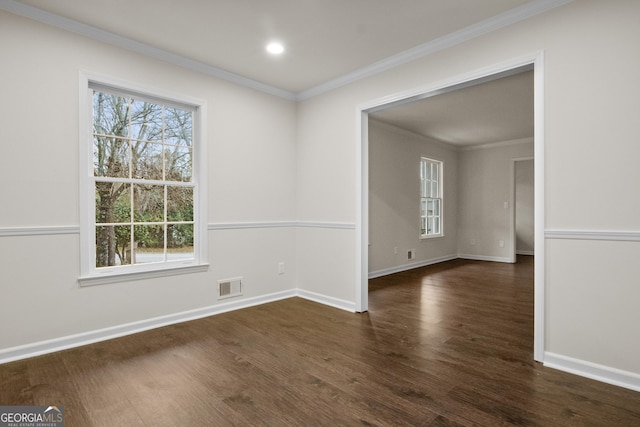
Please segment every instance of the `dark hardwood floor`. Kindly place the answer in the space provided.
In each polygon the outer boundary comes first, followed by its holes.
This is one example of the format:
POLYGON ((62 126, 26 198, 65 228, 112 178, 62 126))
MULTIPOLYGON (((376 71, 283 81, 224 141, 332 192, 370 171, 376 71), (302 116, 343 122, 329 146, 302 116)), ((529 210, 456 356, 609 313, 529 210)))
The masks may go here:
POLYGON ((532 361, 533 325, 533 259, 522 256, 516 265, 458 260, 370 280, 370 313, 353 314, 297 298, 272 303, 0 366, 0 405, 64 405, 66 426, 333 426, 337 425, 422 426, 640 426, 640 393, 593 381, 544 367, 532 361))

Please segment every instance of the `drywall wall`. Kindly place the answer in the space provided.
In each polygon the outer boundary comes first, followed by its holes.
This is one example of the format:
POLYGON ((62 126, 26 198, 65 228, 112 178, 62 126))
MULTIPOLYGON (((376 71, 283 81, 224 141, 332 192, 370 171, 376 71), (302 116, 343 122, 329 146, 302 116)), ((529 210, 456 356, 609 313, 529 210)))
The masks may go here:
POLYGON ((535 246, 534 239, 534 159, 529 160, 519 160, 514 162, 515 188, 515 211, 516 253, 524 255, 533 255, 535 246))
POLYGON ((0 315, 0 360, 4 350, 136 322, 217 305, 216 290, 218 279, 244 276, 244 299, 264 297, 295 288, 295 228, 285 224, 294 221, 295 126, 296 114, 294 103, 222 81, 88 39, 0 11, 0 39, 6 41, 0 44, 2 93, 0 100, 2 154, 0 158, 0 237, 0 277, 3 305, 0 315), (78 99, 80 69, 138 84, 205 100, 207 104, 208 185, 209 269, 205 272, 87 287, 79 287, 79 175, 78 171, 79 127, 78 99), (23 235, 7 236, 8 229, 24 231, 23 235), (278 262, 285 262, 285 275, 278 274, 278 262), (245 222, 257 222, 257 228, 242 228, 245 222), (67 227, 62 235, 57 227, 67 227), (27 232, 35 226, 40 232, 27 232))
POLYGON ((443 144, 375 120, 369 120, 369 275, 376 276, 408 268, 414 265, 423 265, 427 262, 455 256, 457 252, 457 152, 443 144), (420 172, 419 168, 421 156, 442 161, 444 174, 443 209, 443 237, 424 239, 420 239, 420 172), (407 254, 410 249, 415 250, 415 259, 408 259, 407 254))
POLYGON ((533 155, 533 140, 529 139, 504 145, 498 144, 480 149, 468 149, 458 154, 459 167, 458 190, 458 253, 461 257, 494 261, 509 262, 513 250, 512 246, 510 209, 512 185, 511 176, 512 159, 533 155))
MULTIPOLYGON (((634 84, 640 72, 640 58, 635 41, 639 39, 640 2, 621 0, 607 1, 581 0, 403 65, 302 102, 298 107, 297 184, 296 208, 299 219, 358 223, 358 180, 359 168, 358 113, 360 106, 369 105, 392 96, 421 88, 436 87, 444 81, 535 54, 544 55, 544 135, 544 162, 545 198, 544 227, 549 230, 626 231, 630 240, 640 232, 640 199, 636 197, 640 171, 636 164, 640 154, 635 123, 639 113, 640 86, 634 84), (600 195, 598 204, 616 209, 593 209, 593 194, 600 195), (604 162, 602 154, 605 148, 613 156, 604 162), (598 180, 593 180, 594 170, 598 170, 598 180)), ((640 311, 614 309, 637 300, 637 272, 633 264, 613 263, 609 254, 612 246, 637 253, 639 241, 582 245, 578 240, 579 252, 566 251, 566 240, 548 236, 546 243, 546 268, 545 351, 577 359, 586 367, 590 362, 640 375, 640 341, 636 340, 640 311), (578 271, 577 265, 586 265, 603 272, 615 270, 616 274, 605 281, 578 271), (570 317, 576 308, 576 300, 580 301, 580 322, 570 317), (605 308, 597 300, 607 294, 608 304, 605 308), (588 332, 594 328, 601 331, 597 340, 588 332)), ((299 286, 320 289, 327 295, 346 295, 357 302, 358 265, 342 269, 343 275, 326 282, 315 274, 327 267, 322 259, 299 264, 299 286)), ((335 251, 341 259, 356 259, 344 243, 354 232, 345 229, 322 239, 305 236, 305 244, 319 253, 335 251)), ((495 256, 507 256, 500 251, 495 256)))

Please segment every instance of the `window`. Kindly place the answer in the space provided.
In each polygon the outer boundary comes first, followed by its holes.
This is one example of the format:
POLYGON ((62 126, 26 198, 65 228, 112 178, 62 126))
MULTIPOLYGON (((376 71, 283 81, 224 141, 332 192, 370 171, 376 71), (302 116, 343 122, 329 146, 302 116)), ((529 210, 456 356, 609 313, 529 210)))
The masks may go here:
POLYGON ((82 275, 91 282, 90 278, 145 273, 143 272, 177 270, 204 264, 206 228, 200 221, 203 202, 201 195, 203 174, 200 157, 204 148, 198 145, 200 106, 152 96, 88 81, 87 108, 90 112, 90 124, 84 139, 87 168, 87 174, 83 192, 85 197, 81 231, 83 243, 82 275))
POLYGON ((425 238, 432 237, 438 237, 443 235, 442 210, 442 190, 443 162, 426 158, 422 158, 420 164, 421 193, 420 204, 420 236, 425 238))

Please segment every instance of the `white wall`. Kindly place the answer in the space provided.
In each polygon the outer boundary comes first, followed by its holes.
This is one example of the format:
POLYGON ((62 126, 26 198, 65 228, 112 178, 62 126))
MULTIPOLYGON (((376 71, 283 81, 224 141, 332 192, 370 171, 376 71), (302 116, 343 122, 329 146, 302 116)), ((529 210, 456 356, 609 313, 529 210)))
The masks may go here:
POLYGON ((381 122, 369 120, 369 270, 374 276, 408 268, 413 265, 421 265, 428 261, 457 256, 457 245, 457 154, 455 150, 437 142, 381 122), (419 166, 421 156, 443 161, 444 167, 443 192, 444 236, 438 238, 420 239, 419 211, 420 181, 419 166), (415 259, 409 260, 407 255, 408 249, 415 249, 415 259), (399 253, 393 252, 396 247, 399 253))
POLYGON ((534 159, 529 160, 519 160, 514 163, 515 174, 515 214, 516 252, 525 255, 533 255, 535 246, 534 241, 534 172, 534 159))
POLYGON ((216 305, 217 279, 244 276, 244 298, 262 297, 295 288, 296 265, 295 252, 296 230, 290 227, 209 230, 209 268, 207 272, 81 288, 77 281, 79 274, 78 103, 79 71, 86 70, 139 84, 206 100, 208 109, 208 223, 212 225, 223 223, 293 221, 295 217, 295 142, 296 112, 294 103, 122 50, 0 11, 0 44, 2 93, 0 104, 2 153, 0 157, 0 278, 3 305, 0 311, 0 359, 3 350, 44 341, 216 305), (70 227, 70 234, 56 234, 7 236, 6 230, 24 230, 34 226, 53 233, 58 226, 70 227), (277 262, 285 262, 286 274, 278 275, 277 262))
POLYGON ((533 140, 525 140, 525 142, 505 145, 498 144, 480 149, 468 149, 458 154, 459 168, 458 193, 458 252, 461 257, 508 262, 513 252, 511 234, 511 224, 510 209, 512 185, 511 177, 512 158, 533 156, 533 140))
POLYGON ((520 23, 512 25, 303 102, 298 105, 127 52, 0 12, 0 40, 12 40, 1 44, 3 93, 0 102, 2 154, 0 164, 0 227, 49 227, 78 225, 78 69, 85 69, 209 100, 209 222, 299 220, 312 225, 306 227, 209 231, 211 269, 206 273, 85 288, 78 288, 78 234, 0 237, 0 278, 4 302, 0 315, 0 349, 211 305, 212 281, 234 275, 246 275, 248 297, 296 287, 340 301, 356 301, 357 173, 357 113, 359 106, 401 92, 428 86, 540 51, 544 52, 545 227, 549 236, 546 241, 546 357, 573 361, 582 369, 588 366, 640 375, 640 340, 636 340, 640 314, 634 302, 638 301, 638 271, 640 212, 637 128, 640 64, 636 41, 640 39, 640 2, 633 0, 580 0, 520 23), (294 266, 284 277, 276 274, 277 260, 294 266), (614 230, 631 241, 616 241, 614 230), (611 208, 593 209, 595 193, 600 206, 611 208), (611 240, 588 240, 594 234, 611 240))
MULTIPOLYGON (((640 2, 625 0, 609 1, 579 0, 533 18, 359 81, 301 103, 298 109, 297 213, 303 219, 357 222, 357 112, 359 107, 398 93, 436 86, 440 82, 541 51, 544 55, 544 129, 545 228, 549 230, 619 231, 640 232, 640 199, 636 197, 640 171, 636 164, 640 154, 636 124, 640 109, 640 87, 635 83, 640 72, 640 57, 638 53, 640 2), (598 205, 611 208, 593 209, 593 194, 599 194, 598 205)), ((638 273, 635 266, 612 259, 612 246, 626 254, 638 253, 640 242, 594 242, 585 244, 570 237, 566 239, 546 238, 546 352, 579 360, 583 367, 593 364, 640 374, 640 340, 635 339, 640 318, 640 310, 617 310, 637 301, 638 273), (599 301, 605 295, 608 303, 603 306, 599 301), (592 332, 598 330, 597 340, 592 332)), ((330 267, 318 258, 299 265, 299 285, 356 301, 357 267, 343 267, 328 280, 314 275, 330 267)), ((305 244, 319 253, 331 252, 343 259, 354 259, 353 248, 345 243, 356 237, 352 230, 343 230, 321 239, 305 235, 305 244)))

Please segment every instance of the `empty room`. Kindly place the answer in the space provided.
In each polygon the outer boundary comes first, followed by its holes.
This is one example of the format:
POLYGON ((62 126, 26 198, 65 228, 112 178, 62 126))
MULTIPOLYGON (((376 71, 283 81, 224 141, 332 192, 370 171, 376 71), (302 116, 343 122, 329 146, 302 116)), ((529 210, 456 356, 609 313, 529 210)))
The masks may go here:
POLYGON ((640 424, 640 266, 640 147, 636 125, 640 110, 639 2, 635 0, 419 0, 195 1, 0 0, 1 110, 0 145, 0 426, 42 418, 54 425, 433 425, 635 426, 640 424))

